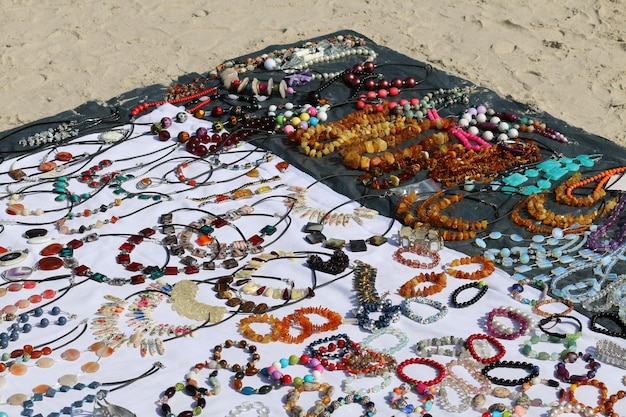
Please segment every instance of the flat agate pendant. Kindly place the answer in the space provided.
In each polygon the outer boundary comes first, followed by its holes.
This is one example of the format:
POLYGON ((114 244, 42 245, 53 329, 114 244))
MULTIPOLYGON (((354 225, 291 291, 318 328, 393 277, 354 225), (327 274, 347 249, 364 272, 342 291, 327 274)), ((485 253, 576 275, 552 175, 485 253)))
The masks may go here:
POLYGON ((30 267, 22 266, 24 267, 16 267, 5 270, 2 274, 2 277, 7 281, 19 281, 24 280, 31 276, 34 270, 30 267))

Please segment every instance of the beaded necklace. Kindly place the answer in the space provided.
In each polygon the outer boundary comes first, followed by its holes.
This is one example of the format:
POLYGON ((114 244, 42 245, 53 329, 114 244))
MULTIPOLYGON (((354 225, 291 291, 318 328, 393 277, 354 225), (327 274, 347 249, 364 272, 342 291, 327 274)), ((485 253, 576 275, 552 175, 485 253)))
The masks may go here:
POLYGON ((80 409, 87 403, 94 403, 94 416, 98 411, 102 415, 106 415, 115 412, 117 416, 124 417, 133 417, 135 414, 122 407, 110 404, 105 398, 109 393, 121 388, 125 387, 135 382, 154 374, 165 366, 157 361, 149 370, 134 378, 124 381, 108 382, 102 383, 95 381, 88 384, 84 384, 77 381, 72 381, 69 385, 61 383, 59 388, 50 387, 44 392, 36 392, 33 396, 29 397, 24 394, 14 394, 6 401, 12 405, 21 405, 23 408, 22 415, 33 415, 35 405, 47 397, 51 398, 56 396, 56 394, 76 390, 80 391, 86 388, 94 390, 101 387, 116 386, 109 390, 100 390, 95 395, 89 394, 84 397, 80 400, 75 402, 70 406, 63 407, 60 411, 48 414, 48 417, 52 417, 58 415, 71 415, 75 410, 80 409))
POLYGON ((484 140, 491 141, 495 139, 499 141, 506 141, 510 139, 516 139, 520 133, 537 134, 547 138, 555 140, 562 143, 569 143, 568 139, 561 133, 549 127, 544 123, 527 117, 522 117, 513 113, 497 111, 487 108, 483 105, 470 108, 464 113, 460 119, 459 124, 470 133, 474 135, 480 135, 484 140))
POLYGON ((267 53, 255 58, 246 58, 241 61, 229 60, 218 65, 209 74, 214 77, 226 68, 233 68, 238 72, 247 72, 262 68, 268 70, 282 70, 288 72, 305 69, 310 65, 336 60, 349 55, 368 55, 371 60, 375 59, 377 53, 366 46, 366 40, 350 34, 346 34, 316 41, 311 41, 286 49, 278 49, 267 53))

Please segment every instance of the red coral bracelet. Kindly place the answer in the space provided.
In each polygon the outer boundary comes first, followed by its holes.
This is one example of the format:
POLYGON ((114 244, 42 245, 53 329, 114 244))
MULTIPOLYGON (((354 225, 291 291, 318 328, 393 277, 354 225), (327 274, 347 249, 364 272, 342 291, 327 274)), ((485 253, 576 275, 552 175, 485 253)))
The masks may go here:
POLYGON ((506 351, 504 345, 494 337, 486 334, 473 334, 468 337, 466 342, 467 348, 474 359, 479 362, 483 364, 487 364, 495 362, 501 359, 505 356, 506 351), (474 340, 486 340, 493 346, 497 349, 497 353, 493 356, 484 358, 479 355, 476 351, 474 344, 474 340))
POLYGON ((427 358, 410 358, 400 363, 397 368, 397 373, 400 379, 407 383, 414 384, 415 386, 422 384, 431 387, 438 384, 442 382, 446 375, 446 371, 445 366, 431 359, 427 358), (431 380, 427 381, 422 381, 411 378, 403 371, 405 367, 413 364, 422 364, 430 366, 436 369, 439 373, 437 377, 431 380))

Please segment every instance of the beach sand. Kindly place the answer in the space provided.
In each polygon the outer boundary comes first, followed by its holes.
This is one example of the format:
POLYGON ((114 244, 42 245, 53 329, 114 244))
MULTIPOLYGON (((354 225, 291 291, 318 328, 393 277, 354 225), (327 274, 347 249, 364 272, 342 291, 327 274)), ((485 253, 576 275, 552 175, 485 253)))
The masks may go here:
POLYGON ((501 96, 546 112, 568 123, 626 146, 626 0, 572 0, 565 2, 484 0, 442 1, 427 0, 418 2, 390 0, 307 2, 285 0, 210 2, 195 0, 180 2, 144 2, 123 0, 38 2, 33 0, 4 1, 0 14, 3 27, 0 36, 0 103, 0 130, 6 130, 74 108, 88 101, 105 101, 136 88, 158 84, 169 85, 181 75, 192 73, 204 74, 226 59, 253 53, 270 45, 289 44, 343 30, 354 30, 382 45, 493 90, 501 96))

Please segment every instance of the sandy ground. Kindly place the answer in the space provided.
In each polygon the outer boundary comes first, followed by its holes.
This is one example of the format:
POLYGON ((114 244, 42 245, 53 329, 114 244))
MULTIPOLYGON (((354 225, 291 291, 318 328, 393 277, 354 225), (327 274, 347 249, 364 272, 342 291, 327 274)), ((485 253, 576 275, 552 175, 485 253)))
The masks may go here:
POLYGON ((377 43, 493 90, 500 95, 545 111, 573 125, 626 146, 626 0, 570 0, 566 2, 483 0, 445 1, 428 0, 417 2, 393 0, 335 1, 313 3, 287 0, 246 1, 234 0, 221 4, 197 0, 181 2, 146 2, 123 0, 88 2, 69 0, 42 2, 32 0, 6 0, 0 10, 0 20, 3 26, 0 36, 0 103, 0 130, 5 130, 71 109, 89 100, 106 100, 133 89, 156 84, 168 85, 179 76, 188 73, 204 73, 226 59, 251 53, 271 45, 292 43, 346 29, 357 31, 377 43))

